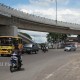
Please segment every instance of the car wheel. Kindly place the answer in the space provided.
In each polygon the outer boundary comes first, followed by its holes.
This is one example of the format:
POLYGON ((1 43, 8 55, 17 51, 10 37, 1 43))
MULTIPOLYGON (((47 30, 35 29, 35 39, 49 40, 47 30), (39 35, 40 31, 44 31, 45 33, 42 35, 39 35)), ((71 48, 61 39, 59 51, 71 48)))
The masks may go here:
POLYGON ((65 49, 64 51, 66 51, 65 49))
POLYGON ((31 52, 26 52, 29 54, 31 54, 31 52))
POLYGON ((71 50, 66 50, 67 52, 71 50))

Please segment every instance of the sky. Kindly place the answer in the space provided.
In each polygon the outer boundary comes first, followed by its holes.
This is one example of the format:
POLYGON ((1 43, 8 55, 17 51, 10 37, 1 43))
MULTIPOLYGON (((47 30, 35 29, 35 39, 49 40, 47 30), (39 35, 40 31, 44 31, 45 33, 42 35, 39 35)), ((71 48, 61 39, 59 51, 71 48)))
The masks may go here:
POLYGON ((52 19, 56 20, 54 19, 56 19, 55 14, 56 16, 56 8, 55 5, 56 7, 56 2, 54 1, 57 1, 57 16, 58 14, 57 18, 60 22, 61 21, 67 22, 80 24, 80 0, 0 0, 0 3, 3 3, 4 4, 12 7, 22 11, 28 13, 44 17, 52 19))
POLYGON ((37 43, 46 43, 47 42, 47 38, 46 37, 48 33, 44 32, 35 31, 23 30, 19 30, 19 32, 21 32, 29 34, 32 38, 33 41, 37 43))
MULTIPOLYGON (((56 18, 56 1, 57 1, 57 19, 58 21, 62 21, 72 23, 80 24, 80 0, 5 0, 0 0, 0 3, 2 3, 6 5, 17 9, 26 13, 33 14, 39 16, 44 17, 55 20, 56 18)), ((32 33, 34 32, 31 32, 28 34, 32 33)), ((46 34, 45 32, 44 34, 46 34)))

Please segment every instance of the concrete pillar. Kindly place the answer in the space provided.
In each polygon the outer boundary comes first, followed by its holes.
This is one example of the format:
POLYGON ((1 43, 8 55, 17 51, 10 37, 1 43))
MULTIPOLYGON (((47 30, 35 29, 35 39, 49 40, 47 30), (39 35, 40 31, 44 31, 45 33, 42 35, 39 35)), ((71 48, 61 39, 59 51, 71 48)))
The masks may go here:
POLYGON ((15 26, 1 26, 0 24, 0 36, 17 36, 18 34, 18 28, 15 26))

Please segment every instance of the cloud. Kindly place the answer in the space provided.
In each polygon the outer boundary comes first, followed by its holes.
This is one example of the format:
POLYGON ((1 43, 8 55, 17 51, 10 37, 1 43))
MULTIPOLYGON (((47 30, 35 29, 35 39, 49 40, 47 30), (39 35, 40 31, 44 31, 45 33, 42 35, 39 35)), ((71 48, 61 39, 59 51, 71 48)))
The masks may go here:
MULTIPOLYGON (((41 8, 35 6, 30 4, 28 5, 24 5, 20 4, 14 7, 17 8, 22 11, 26 13, 32 14, 43 17, 55 20, 56 18, 56 11, 54 7, 44 8, 41 7, 41 8)), ((80 24, 80 10, 78 9, 62 8, 61 9, 59 8, 58 7, 57 16, 58 20, 61 21, 67 22, 80 24)), ((33 2, 35 1, 38 2, 46 1, 45 2, 51 1, 49 0, 29 0, 33 2)), ((57 0, 59 1, 66 2, 70 0, 68 0, 57 0)))
POLYGON ((80 24, 80 13, 79 15, 80 11, 79 10, 67 9, 64 10, 64 9, 60 10, 58 12, 58 20, 67 22, 80 24))
POLYGON ((28 13, 28 10, 26 9, 23 9, 19 10, 25 12, 23 13, 28 13))
MULTIPOLYGON (((40 7, 35 6, 37 5, 33 5, 31 4, 43 4, 41 5, 45 4, 49 4, 49 5, 55 2, 55 0, 29 0, 30 2, 30 4, 26 5, 24 5, 20 4, 15 6, 15 8, 17 8, 22 11, 26 13, 32 14, 43 17, 55 20, 56 18, 56 11, 54 7, 52 6, 44 8, 39 6, 39 5, 38 6, 40 7)), ((76 9, 66 8, 60 8, 58 7, 57 13, 57 17, 59 21, 62 21, 67 22, 80 24, 80 9, 76 9)), ((70 0, 56 0, 61 3, 63 2, 64 4, 68 4, 70 0)))
POLYGON ((56 1, 54 0, 29 0, 30 3, 34 5, 36 5, 40 6, 38 5, 43 6, 49 6, 49 5, 54 3, 56 1))
POLYGON ((32 38, 32 40, 36 42, 37 43, 42 43, 47 42, 47 38, 46 37, 48 33, 46 32, 41 32, 35 31, 23 30, 19 30, 19 32, 21 32, 29 34, 32 38))
POLYGON ((57 2, 60 2, 67 3, 71 0, 57 0, 57 2))
POLYGON ((47 42, 47 38, 44 36, 45 37, 37 36, 39 37, 33 36, 31 36, 34 42, 35 41, 37 43, 43 43, 47 42))
MULTIPOLYGON (((45 6, 48 6, 52 3, 48 2, 49 1, 51 0, 29 0, 33 2, 29 2, 32 3, 28 5, 24 5, 20 4, 14 7, 17 8, 22 11, 26 13, 28 13, 43 17, 55 20, 56 19, 56 15, 55 8, 53 7, 45 8, 41 7, 37 7, 36 5, 31 5, 33 4, 41 4, 39 6, 42 4, 43 5, 45 4, 41 2, 47 1, 46 3, 47 5, 45 6), (37 2, 35 3, 34 1, 35 1, 37 2), (39 2, 41 3, 38 3, 39 2)), ((59 8, 58 6, 58 12, 57 10, 58 15, 57 13, 58 21, 68 22, 71 23, 75 23, 80 24, 80 10, 78 9, 63 8, 59 8)), ((33 36, 33 38, 36 34, 36 38, 35 41, 38 42, 46 41, 46 33, 42 33, 44 34, 40 33, 31 32, 29 33, 27 32, 29 34, 33 36), (44 36, 39 38, 40 37, 37 36, 44 36)), ((69 2, 69 0, 58 0, 58 2, 65 2, 65 4, 68 4, 69 2)), ((25 32, 26 33, 26 31, 22 31, 25 32)))
MULTIPOLYGON (((80 10, 76 9, 77 10, 73 9, 75 10, 71 9, 59 9, 57 12, 57 17, 59 21, 62 21, 67 22, 80 24, 80 10)), ((21 9, 21 11, 32 14, 43 17, 55 20, 56 18, 56 12, 54 8, 42 9, 30 9, 26 8, 28 9, 21 9)))
POLYGON ((36 5, 39 6, 49 6, 55 4, 56 1, 59 3, 61 3, 68 4, 69 2, 69 0, 33 0, 29 0, 30 4, 36 5))
POLYGON ((37 36, 35 37, 41 36, 42 37, 46 37, 46 34, 49 34, 47 32, 43 32, 35 31, 23 30, 19 30, 20 32, 24 32, 31 35, 32 36, 37 36))

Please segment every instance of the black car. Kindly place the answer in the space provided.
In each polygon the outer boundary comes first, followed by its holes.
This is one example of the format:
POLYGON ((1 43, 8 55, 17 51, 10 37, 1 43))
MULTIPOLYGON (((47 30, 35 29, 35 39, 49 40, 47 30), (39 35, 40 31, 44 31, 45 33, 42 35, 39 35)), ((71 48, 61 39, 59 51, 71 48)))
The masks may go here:
POLYGON ((37 53, 39 50, 39 48, 37 44, 25 44, 23 49, 24 51, 24 53, 28 53, 29 54, 33 53, 37 54, 37 53))

